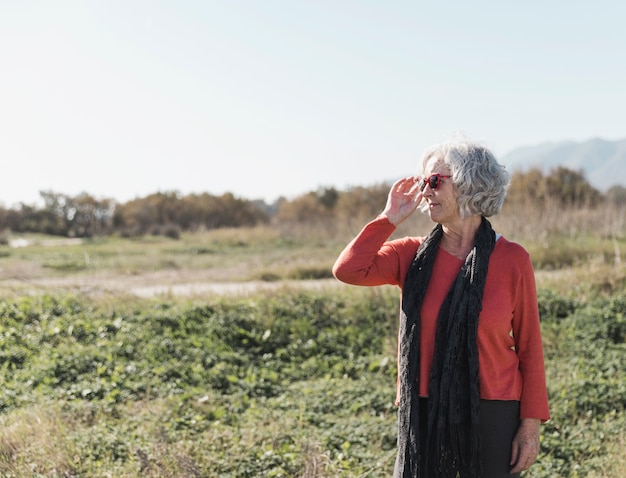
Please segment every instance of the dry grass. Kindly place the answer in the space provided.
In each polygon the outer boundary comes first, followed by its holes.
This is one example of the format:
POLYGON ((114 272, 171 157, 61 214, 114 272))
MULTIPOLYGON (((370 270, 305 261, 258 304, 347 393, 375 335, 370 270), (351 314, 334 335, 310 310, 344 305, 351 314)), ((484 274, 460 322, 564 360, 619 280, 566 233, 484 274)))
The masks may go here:
POLYGON ((0 473, 4 476, 27 476, 27 470, 31 475, 39 474, 47 476, 72 476, 73 467, 72 462, 77 458, 70 447, 58 446, 66 442, 72 423, 62 418, 57 408, 44 410, 40 409, 22 409, 5 416, 0 417, 0 473))
MULTIPOLYGON (((95 435, 104 432, 96 427, 101 420, 100 412, 87 403, 81 410, 64 411, 57 405, 49 405, 36 408, 21 409, 2 417, 0 423, 2 430, 0 437, 0 475, 16 477, 39 476, 72 477, 77 476, 74 471, 82 468, 81 459, 82 455, 80 439, 90 434, 95 435)), ((158 421, 168 408, 162 401, 131 403, 127 414, 146 426, 138 428, 137 433, 151 443, 148 448, 136 447, 130 461, 138 471, 132 473, 110 470, 91 470, 90 476, 121 477, 141 476, 150 478, 177 476, 167 470, 186 470, 186 476, 200 476, 199 469, 188 456, 188 448, 194 448, 192 443, 166 443, 163 439, 159 440, 158 421)), ((104 433, 112 434, 113 430, 104 433)))
POLYGON ((252 281, 273 282, 288 280, 330 278, 330 269, 337 251, 336 246, 325 241, 310 242, 293 235, 284 238, 272 227, 261 227, 249 229, 224 229, 184 234, 179 240, 151 236, 139 239, 110 237, 68 244, 28 235, 14 238, 22 247, 0 246, 0 296, 7 297, 54 292, 66 292, 116 295, 151 290, 166 291, 170 290, 190 291, 194 289, 207 290, 209 285, 252 281))
MULTIPOLYGON (((212 290, 237 289, 233 284, 246 282, 266 284, 303 280, 331 279, 330 270, 338 253, 370 218, 361 217, 339 224, 314 225, 300 224, 287 228, 269 227, 219 229, 183 234, 179 240, 153 236, 136 239, 110 237, 87 241, 65 241, 38 235, 11 237, 12 242, 20 243, 26 247, 0 246, 0 296, 7 297, 54 292, 67 292, 96 295, 138 295, 155 294, 182 295, 211 293, 212 290)), ((491 219, 495 229, 528 249, 535 264, 538 286, 564 293, 586 296, 617 291, 625 285, 626 243, 625 208, 608 207, 597 210, 583 209, 562 210, 554 205, 540 210, 531 206, 517 209, 510 204, 502 214, 491 219)), ((433 224, 427 216, 418 212, 399 227, 393 237, 426 234, 433 224)))
POLYGON ((606 437, 607 457, 603 457, 595 463, 597 470, 592 472, 587 475, 588 478, 623 478, 626 473, 626 430, 622 430, 618 435, 614 436, 606 437))

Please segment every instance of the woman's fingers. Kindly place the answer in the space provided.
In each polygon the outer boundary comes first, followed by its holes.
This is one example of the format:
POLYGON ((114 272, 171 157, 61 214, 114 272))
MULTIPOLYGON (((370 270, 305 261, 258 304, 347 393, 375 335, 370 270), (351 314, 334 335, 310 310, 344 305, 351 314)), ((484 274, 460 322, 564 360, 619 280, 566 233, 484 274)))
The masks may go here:
POLYGON ((410 176, 399 179, 393 184, 388 196, 387 203, 383 212, 392 223, 397 225, 403 221, 414 212, 421 200, 421 192, 419 189, 419 177, 415 176, 410 176))
POLYGON ((415 176, 408 177, 402 178, 395 182, 392 187, 392 191, 398 193, 409 195, 413 195, 419 191, 419 177, 415 176))

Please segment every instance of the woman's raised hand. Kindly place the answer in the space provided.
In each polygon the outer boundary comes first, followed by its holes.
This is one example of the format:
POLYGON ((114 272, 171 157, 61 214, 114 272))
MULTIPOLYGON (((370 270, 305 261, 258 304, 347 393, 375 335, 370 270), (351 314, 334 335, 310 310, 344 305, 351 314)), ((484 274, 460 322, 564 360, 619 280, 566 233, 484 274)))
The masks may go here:
POLYGON ((386 216, 391 223, 397 226, 412 214, 416 210, 422 199, 422 193, 419 188, 420 177, 416 176, 411 176, 400 179, 394 183, 389 192, 386 205, 382 213, 383 216, 386 216))

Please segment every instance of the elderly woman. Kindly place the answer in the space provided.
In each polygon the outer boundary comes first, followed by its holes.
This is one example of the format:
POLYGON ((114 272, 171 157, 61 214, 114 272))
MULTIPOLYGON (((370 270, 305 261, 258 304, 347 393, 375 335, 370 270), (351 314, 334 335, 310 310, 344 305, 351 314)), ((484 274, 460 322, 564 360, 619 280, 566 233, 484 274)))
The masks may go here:
POLYGON ((365 286, 396 285, 402 289, 398 351, 398 450, 394 477, 481 477, 488 478, 517 476, 534 462, 539 450, 540 423, 549 419, 542 344, 534 274, 528 252, 523 247, 495 233, 487 218, 500 212, 509 183, 509 175, 488 149, 481 145, 462 140, 448 142, 431 148, 423 158, 423 175, 401 178, 391 187, 385 208, 379 216, 365 226, 340 254, 333 267, 334 277, 346 283, 365 286), (427 236, 388 240, 396 227, 418 209, 428 213, 435 226, 427 236))

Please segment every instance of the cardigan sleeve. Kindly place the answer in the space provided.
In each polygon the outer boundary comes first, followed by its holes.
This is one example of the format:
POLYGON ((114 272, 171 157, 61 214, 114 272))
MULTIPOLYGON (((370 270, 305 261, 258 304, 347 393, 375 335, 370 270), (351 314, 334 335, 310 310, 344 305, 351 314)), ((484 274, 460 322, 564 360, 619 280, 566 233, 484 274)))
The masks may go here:
MULTIPOLYGON (((335 261, 332 271, 337 279, 348 284, 364 286, 393 285, 403 287, 405 276, 421 240, 417 238, 409 237, 392 241, 387 240, 397 228, 385 217, 378 217, 366 225, 354 239, 348 244, 335 261)), ((399 405, 400 384, 398 367, 395 404, 399 405)))
POLYGON ((516 304, 513 313, 513 331, 516 350, 519 360, 519 367, 522 378, 522 389, 520 401, 520 418, 538 418, 545 422, 550 418, 549 412, 543 351, 535 279, 529 256, 525 252, 524 260, 520 261, 520 280, 517 290, 516 304))
POLYGON ((345 247, 336 260, 332 269, 333 275, 339 280, 349 284, 363 286, 395 285, 402 286, 413 255, 417 249, 418 238, 406 238, 388 241, 389 238, 397 228, 385 217, 378 217, 366 225, 352 241, 345 247))

